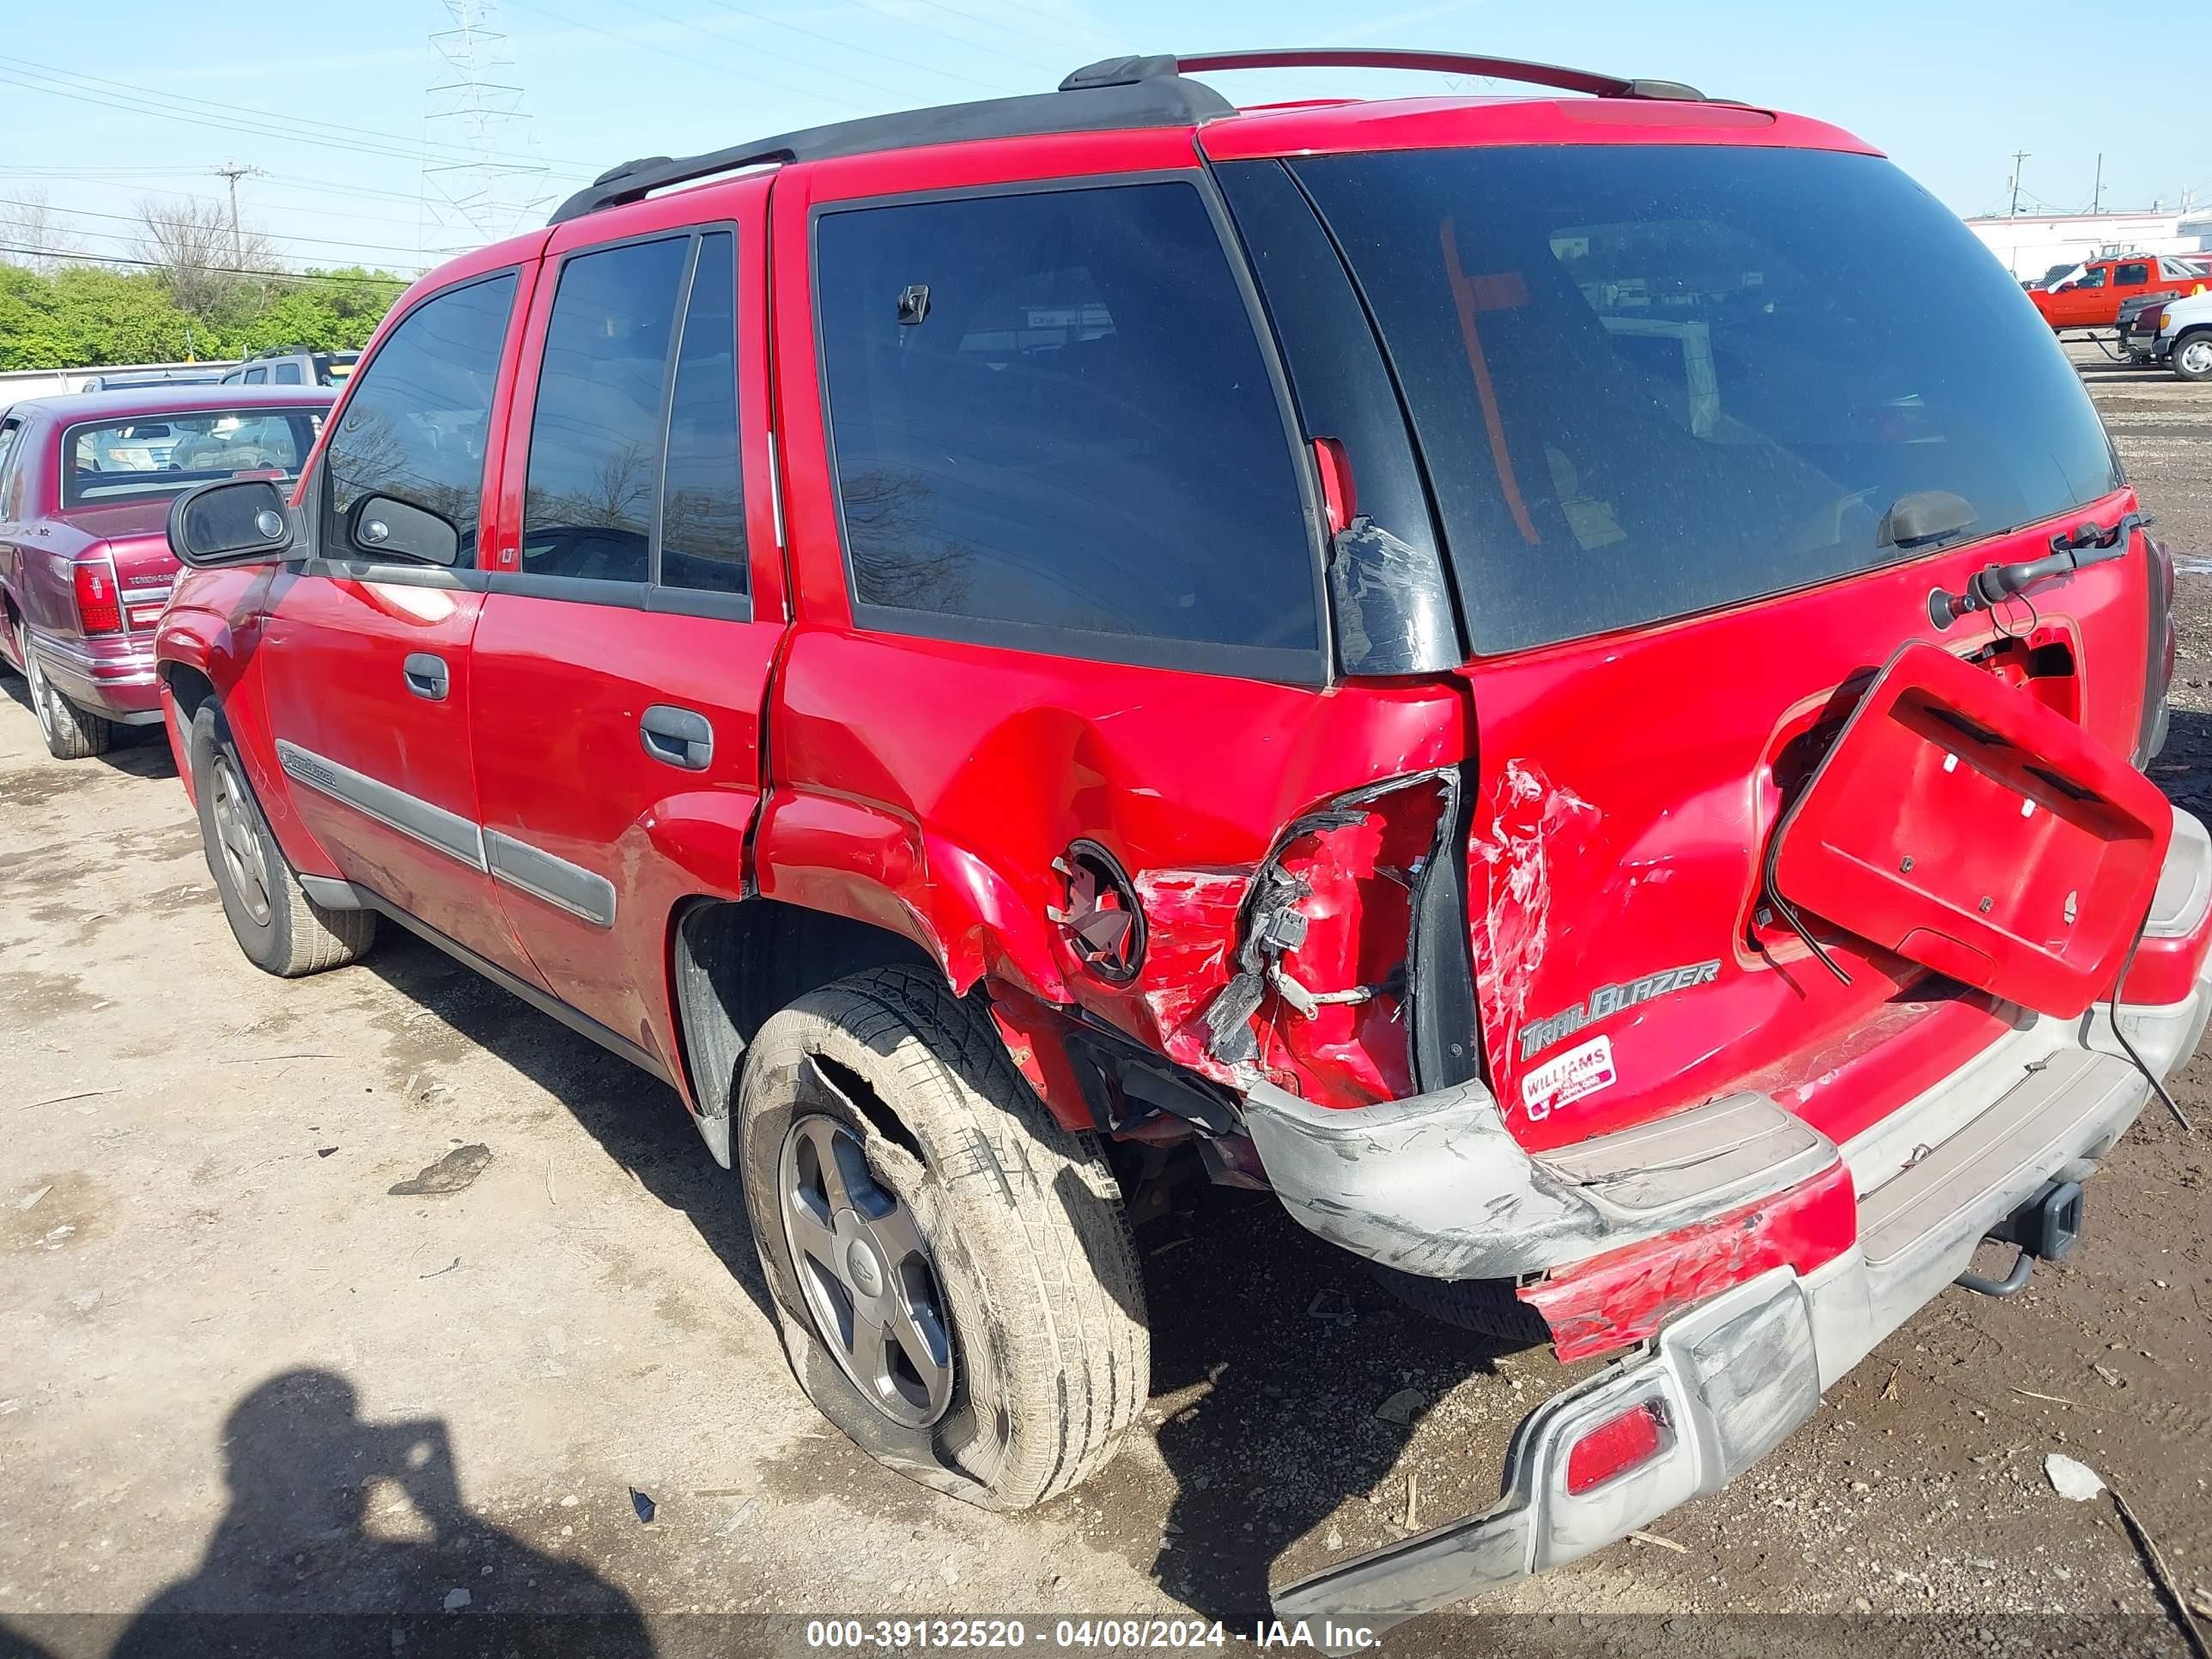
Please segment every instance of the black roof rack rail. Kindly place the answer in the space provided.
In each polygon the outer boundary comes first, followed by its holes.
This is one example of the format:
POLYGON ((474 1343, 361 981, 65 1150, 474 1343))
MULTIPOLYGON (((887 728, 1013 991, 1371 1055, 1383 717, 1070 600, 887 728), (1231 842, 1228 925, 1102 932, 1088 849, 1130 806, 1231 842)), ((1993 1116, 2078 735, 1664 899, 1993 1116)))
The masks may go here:
POLYGON ((1075 95, 1056 92, 1019 95, 880 115, 794 131, 689 158, 653 157, 627 162, 603 174, 563 203, 548 222, 557 224, 605 207, 639 200, 655 191, 752 166, 824 159, 970 140, 1191 124, 1235 113, 1233 106, 1212 89, 1170 74, 1076 89, 1075 95))
POLYGON ((1019 95, 876 116, 793 131, 694 156, 640 158, 611 169, 563 202, 548 222, 556 225, 611 206, 641 201, 654 191, 745 168, 958 142, 1203 122, 1235 113, 1235 106, 1211 88, 1186 77, 1190 71, 1291 67, 1347 67, 1429 70, 1501 78, 1607 97, 1705 101, 1695 89, 1674 82, 1631 79, 1551 65, 1448 52, 1365 48, 1290 48, 1180 56, 1130 56, 1103 60, 1071 72, 1054 93, 1019 95))
POLYGON ((1606 74, 1522 60, 1450 52, 1388 48, 1324 47, 1268 49, 1109 60, 1077 70, 1060 83, 1063 90, 1121 83, 1123 76, 1144 80, 1163 76, 1231 70, 1322 67, 1423 70, 1502 79, 1605 97, 1704 102, 1704 94, 1683 83, 1664 80, 1626 78, 1606 74))

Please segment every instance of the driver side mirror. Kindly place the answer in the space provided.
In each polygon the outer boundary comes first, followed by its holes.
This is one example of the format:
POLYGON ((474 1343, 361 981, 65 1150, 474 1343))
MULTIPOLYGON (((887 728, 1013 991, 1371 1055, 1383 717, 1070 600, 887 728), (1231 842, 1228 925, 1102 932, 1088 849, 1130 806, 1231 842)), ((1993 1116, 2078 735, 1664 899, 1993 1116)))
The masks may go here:
POLYGON ((346 535, 349 553, 374 559, 397 558, 448 567, 459 562, 460 534, 453 521, 433 511, 386 495, 368 495, 356 502, 346 516, 346 535))
POLYGON ((167 520, 167 538, 175 556, 186 566, 205 568, 284 561, 295 552, 295 520, 280 485, 265 478, 214 480, 184 492, 171 504, 167 520))

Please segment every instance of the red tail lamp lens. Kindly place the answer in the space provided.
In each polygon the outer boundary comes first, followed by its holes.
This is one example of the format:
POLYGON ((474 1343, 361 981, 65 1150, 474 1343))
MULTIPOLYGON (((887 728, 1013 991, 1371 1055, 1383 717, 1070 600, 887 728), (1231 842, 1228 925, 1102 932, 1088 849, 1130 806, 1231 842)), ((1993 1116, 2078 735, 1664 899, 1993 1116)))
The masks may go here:
POLYGON ((1650 1460, 1660 1451, 1666 1440, 1665 1420, 1656 1402, 1646 1401, 1601 1423, 1582 1437, 1569 1453, 1565 1485, 1569 1495, 1580 1495, 1650 1460))
POLYGON ((89 635, 119 631, 122 626, 120 609, 112 574, 101 565, 80 564, 74 567, 75 597, 82 632, 89 635))

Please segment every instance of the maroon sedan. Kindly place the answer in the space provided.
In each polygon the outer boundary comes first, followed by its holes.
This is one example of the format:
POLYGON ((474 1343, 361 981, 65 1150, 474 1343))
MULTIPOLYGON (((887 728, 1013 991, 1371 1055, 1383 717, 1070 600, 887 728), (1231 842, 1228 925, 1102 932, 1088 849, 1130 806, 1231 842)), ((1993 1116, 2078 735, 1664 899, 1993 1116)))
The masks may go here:
POLYGON ((151 387, 26 400, 0 414, 0 659, 24 672, 49 750, 58 759, 76 759, 106 750, 116 725, 157 724, 161 715, 153 665, 153 631, 178 568, 163 533, 169 502, 187 486, 238 476, 297 477, 334 395, 328 388, 193 386, 151 387))

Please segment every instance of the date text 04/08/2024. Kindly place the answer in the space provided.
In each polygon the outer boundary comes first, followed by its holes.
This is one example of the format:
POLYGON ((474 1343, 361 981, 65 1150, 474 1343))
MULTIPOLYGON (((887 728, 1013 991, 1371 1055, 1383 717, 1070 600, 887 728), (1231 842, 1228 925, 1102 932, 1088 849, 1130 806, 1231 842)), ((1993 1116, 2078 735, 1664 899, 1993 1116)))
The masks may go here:
MULTIPOLYGON (((1032 1644, 1077 1650, 1220 1649, 1229 1638, 1222 1621, 1132 1618, 1061 1619, 1033 1630, 1027 1620, 1018 1618, 895 1620, 833 1619, 809 1620, 805 1634, 809 1648, 865 1651, 895 1651, 928 1648, 1018 1649, 1032 1644)), ((1303 1620, 1257 1622, 1251 1627, 1249 1638, 1255 1646, 1271 1649, 1304 1649, 1336 1654, 1373 1648, 1380 1638, 1369 1626, 1303 1620)))

